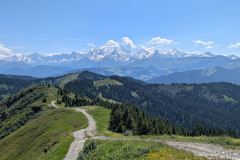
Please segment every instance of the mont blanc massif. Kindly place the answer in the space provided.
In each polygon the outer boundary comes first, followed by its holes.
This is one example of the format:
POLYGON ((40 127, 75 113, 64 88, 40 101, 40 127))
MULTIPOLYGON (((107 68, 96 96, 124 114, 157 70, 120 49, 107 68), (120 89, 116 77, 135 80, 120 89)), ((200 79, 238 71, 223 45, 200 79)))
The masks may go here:
POLYGON ((235 55, 225 56, 216 53, 204 52, 206 53, 196 52, 190 53, 179 50, 147 45, 135 45, 132 40, 127 37, 124 37, 118 42, 111 40, 107 42, 102 46, 98 47, 94 47, 84 52, 77 52, 57 54, 42 55, 37 53, 26 55, 21 54, 5 53, 0 55, 0 73, 5 74, 28 75, 28 76, 41 77, 57 76, 78 71, 85 70, 106 75, 112 75, 127 76, 153 83, 169 83, 186 82, 190 83, 211 82, 223 81, 239 83, 240 79, 234 75, 239 74, 240 61, 240 57, 235 55))

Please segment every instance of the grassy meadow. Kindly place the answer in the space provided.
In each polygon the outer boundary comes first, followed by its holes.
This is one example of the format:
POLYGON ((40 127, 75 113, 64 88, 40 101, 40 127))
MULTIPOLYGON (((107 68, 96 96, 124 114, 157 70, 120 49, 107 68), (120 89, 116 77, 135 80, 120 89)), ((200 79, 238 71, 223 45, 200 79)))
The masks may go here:
POLYGON ((95 159, 102 160, 147 160, 206 160, 206 158, 194 156, 193 154, 172 148, 167 146, 160 143, 146 142, 136 141, 138 140, 122 141, 100 140, 88 140, 84 147, 84 151, 80 154, 78 160, 97 160, 95 159))
POLYGON ((87 119, 80 113, 75 111, 64 109, 52 109, 46 111, 41 115, 37 118, 31 121, 13 133, 6 137, 0 141, 0 159, 3 160, 16 160, 14 159, 23 160, 29 159, 48 160, 56 160, 63 159, 68 150, 70 145, 73 140, 72 132, 87 127, 87 119))

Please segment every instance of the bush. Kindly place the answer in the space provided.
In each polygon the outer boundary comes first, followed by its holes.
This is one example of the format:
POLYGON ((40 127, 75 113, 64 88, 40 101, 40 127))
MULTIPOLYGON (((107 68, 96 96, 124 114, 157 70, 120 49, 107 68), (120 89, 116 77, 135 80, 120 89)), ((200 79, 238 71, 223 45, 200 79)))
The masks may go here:
POLYGON ((79 155, 78 160, 84 160, 86 156, 87 157, 89 155, 91 151, 97 148, 96 141, 94 140, 84 146, 83 150, 79 155))
POLYGON ((47 99, 45 98, 43 98, 42 103, 46 103, 47 101, 47 99))

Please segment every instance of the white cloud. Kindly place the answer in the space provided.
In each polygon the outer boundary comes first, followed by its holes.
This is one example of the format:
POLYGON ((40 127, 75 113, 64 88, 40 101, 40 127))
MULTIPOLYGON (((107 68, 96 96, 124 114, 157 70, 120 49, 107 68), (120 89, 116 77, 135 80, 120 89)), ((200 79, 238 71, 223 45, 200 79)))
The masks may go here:
POLYGON ((106 42, 104 46, 105 47, 111 48, 115 48, 119 47, 119 46, 118 42, 117 42, 113 40, 110 40, 106 42))
POLYGON ((240 42, 235 42, 237 43, 232 43, 227 47, 230 48, 240 48, 240 42))
POLYGON ((92 43, 88 43, 88 46, 91 48, 95 48, 96 46, 96 45, 92 43))
POLYGON ((206 49, 210 49, 215 47, 215 42, 213 41, 208 41, 196 40, 192 42, 196 44, 194 45, 201 46, 202 46, 206 49))
POLYGON ((163 38, 159 37, 154 37, 156 38, 152 38, 149 43, 151 45, 161 46, 165 45, 169 45, 173 44, 174 41, 170 39, 163 38))
POLYGON ((0 56, 3 57, 7 57, 11 55, 12 54, 12 50, 6 47, 2 44, 0 44, 0 56))
POLYGON ((121 44, 124 46, 128 46, 132 48, 136 48, 136 46, 133 41, 129 38, 128 37, 124 37, 120 40, 122 40, 121 44))

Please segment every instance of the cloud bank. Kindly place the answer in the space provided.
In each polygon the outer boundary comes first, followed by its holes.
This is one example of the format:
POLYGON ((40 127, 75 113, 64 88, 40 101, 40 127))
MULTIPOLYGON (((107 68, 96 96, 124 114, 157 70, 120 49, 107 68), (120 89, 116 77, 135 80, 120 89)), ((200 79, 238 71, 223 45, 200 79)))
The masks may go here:
POLYGON ((149 42, 150 45, 160 46, 169 45, 173 44, 174 41, 170 39, 163 38, 159 37, 154 37, 156 38, 152 38, 149 42))
POLYGON ((235 42, 237 43, 232 43, 227 47, 232 48, 240 48, 240 42, 235 42))
POLYGON ((0 57, 7 57, 11 55, 12 55, 12 50, 6 47, 2 44, 0 44, 0 57))
POLYGON ((202 46, 206 49, 210 49, 215 47, 215 42, 213 41, 208 41, 198 40, 194 40, 193 43, 197 46, 202 46))

